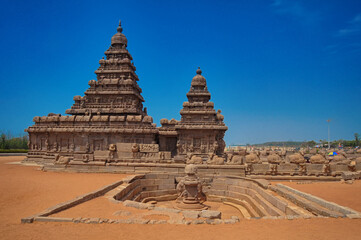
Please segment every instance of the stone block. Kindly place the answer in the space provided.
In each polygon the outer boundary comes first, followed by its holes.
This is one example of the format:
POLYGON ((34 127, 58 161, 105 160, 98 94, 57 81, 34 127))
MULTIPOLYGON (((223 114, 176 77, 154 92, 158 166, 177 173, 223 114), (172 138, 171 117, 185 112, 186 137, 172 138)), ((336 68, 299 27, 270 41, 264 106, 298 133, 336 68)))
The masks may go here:
POLYGON ((297 164, 288 163, 284 163, 277 166, 277 172, 281 174, 290 174, 296 171, 298 167, 297 164))
POLYGON ((206 221, 199 219, 195 219, 197 220, 194 220, 190 223, 196 225, 200 224, 204 224, 205 222, 206 221))
POLYGON ((161 184, 163 185, 158 185, 158 189, 160 190, 171 189, 175 189, 176 187, 176 185, 174 184, 161 184))
POLYGON ((137 166, 133 169, 135 169, 135 172, 142 172, 140 173, 147 172, 151 172, 151 167, 137 167, 137 166))
POLYGON ((38 216, 40 217, 36 217, 35 216, 34 221, 41 222, 73 222, 73 218, 69 218, 53 217, 42 217, 38 216))
POLYGON ((342 172, 341 175, 342 179, 346 180, 345 181, 349 180, 353 180, 361 178, 360 177, 360 172, 342 172))
POLYGON ((101 218, 99 221, 100 224, 104 223, 108 223, 109 219, 101 218))
POLYGON ((226 224, 234 224, 238 222, 234 219, 226 219, 222 221, 226 224))
POLYGON ((238 216, 231 216, 231 219, 235 220, 237 222, 241 221, 240 220, 238 216))
POLYGON ((116 219, 114 223, 123 224, 130 224, 134 223, 133 220, 129 219, 118 219, 117 221, 116 219))
POLYGON ((89 221, 89 223, 94 224, 95 224, 99 223, 100 219, 101 218, 90 218, 89 221))
POLYGON ((213 180, 213 184, 222 185, 226 185, 226 179, 224 178, 214 178, 213 180))
POLYGON ((347 214, 346 216, 351 219, 361 219, 361 214, 347 214))
POLYGON ((159 190, 157 185, 152 185, 154 186, 147 186, 142 188, 146 188, 143 190, 148 191, 154 191, 159 190))
POLYGON ((211 189, 217 190, 221 190, 225 191, 229 189, 228 188, 226 184, 222 185, 218 184, 212 184, 211 189))
POLYGON ((252 173, 257 174, 262 174, 262 175, 266 174, 269 168, 269 164, 252 164, 252 169, 253 167, 252 173))
POLYGON ((253 179, 254 182, 257 182, 258 185, 265 189, 267 189, 270 184, 268 180, 264 179, 253 179))
POLYGON ((220 190, 216 190, 212 189, 207 192, 211 195, 224 196, 226 196, 226 192, 228 191, 220 190))
POLYGON ((214 224, 215 220, 213 219, 206 219, 205 223, 206 222, 208 224, 214 225, 215 223, 214 224))
POLYGON ((244 199, 242 198, 246 195, 236 192, 227 191, 226 194, 227 196, 238 199, 244 199))
POLYGON ((220 219, 221 217, 221 213, 220 211, 206 210, 202 210, 200 213, 200 217, 212 219, 220 219))
POLYGON ((149 224, 147 223, 151 220, 141 219, 133 219, 129 220, 132 221, 129 223, 134 224, 149 224))
POLYGON ((200 213, 199 211, 194 211, 188 210, 190 211, 186 210, 184 211, 182 211, 182 213, 185 218, 189 218, 196 219, 199 217, 200 213))
POLYGON ((159 186, 162 185, 171 185, 173 184, 174 186, 175 182, 174 184, 174 179, 155 179, 154 182, 154 184, 159 186))
POLYGON ((323 174, 323 170, 324 164, 306 164, 307 173, 310 174, 323 174))
POLYGON ((236 186, 229 185, 228 188, 229 191, 236 192, 244 194, 246 193, 246 189, 244 187, 236 186))
POLYGON ((149 209, 147 208, 153 206, 150 204, 136 202, 134 201, 127 200, 123 202, 123 205, 127 207, 133 207, 139 209, 149 209))
POLYGON ((27 218, 22 218, 21 221, 21 223, 33 223, 34 219, 34 217, 25 217, 27 218))
POLYGON ((248 180, 240 180, 237 182, 237 186, 243 187, 246 188, 252 188, 255 183, 252 182, 248 180))
POLYGON ((224 223, 223 220, 219 219, 215 219, 214 222, 215 226, 216 225, 224 223))
POLYGON ((127 152, 132 153, 132 148, 133 144, 131 143, 116 143, 116 149, 118 153, 121 152, 127 152))
POLYGON ((340 172, 349 171, 348 166, 349 165, 343 164, 338 165, 332 164, 330 164, 331 173, 332 172, 340 172))
POLYGON ((73 221, 75 223, 80 223, 82 218, 80 217, 76 217, 78 218, 74 218, 73 221))

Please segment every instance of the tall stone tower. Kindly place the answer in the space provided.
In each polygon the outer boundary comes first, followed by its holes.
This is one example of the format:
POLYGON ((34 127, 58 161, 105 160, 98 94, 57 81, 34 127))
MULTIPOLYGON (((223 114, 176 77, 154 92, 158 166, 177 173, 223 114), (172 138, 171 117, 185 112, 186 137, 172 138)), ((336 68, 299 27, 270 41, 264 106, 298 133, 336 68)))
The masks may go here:
POLYGON ((137 85, 138 77, 135 73, 136 69, 132 61, 132 57, 127 49, 127 39, 122 32, 120 21, 117 32, 111 39, 111 45, 105 53, 106 57, 99 61, 100 66, 95 72, 98 80, 89 80, 89 87, 84 96, 75 96, 73 106, 65 112, 71 116, 62 116, 58 114, 52 114, 42 117, 34 117, 35 124, 26 130, 29 134, 29 147, 28 158, 34 160, 47 160, 52 161, 60 156, 69 157, 73 162, 78 163, 84 162, 98 164, 104 164, 108 162, 135 158, 148 157, 157 158, 159 149, 157 142, 158 130, 143 105, 144 100, 141 95, 142 89, 137 85), (142 153, 133 154, 135 150, 142 153))
POLYGON ((187 94, 188 102, 183 102, 183 109, 180 111, 181 119, 175 126, 178 136, 177 149, 178 155, 191 154, 199 155, 203 157, 208 157, 209 154, 222 155, 224 151, 225 145, 223 138, 226 130, 228 129, 225 125, 223 121, 224 118, 219 109, 216 113, 214 107, 214 103, 209 101, 211 97, 207 87, 206 80, 202 75, 202 71, 198 67, 197 75, 193 77, 190 90, 187 94))
POLYGON ((110 114, 114 116, 118 115, 122 116, 133 115, 137 115, 146 116, 146 109, 143 109, 143 104, 144 100, 141 94, 141 88, 137 85, 138 77, 135 73, 136 69, 132 61, 132 57, 126 48, 127 46, 127 39, 122 32, 122 29, 120 21, 116 33, 111 39, 111 45, 105 53, 106 59, 102 58, 99 62, 100 66, 95 72, 97 76, 97 80, 90 80, 88 84, 90 87, 85 93, 85 97, 77 96, 74 97, 75 104, 65 112, 68 114, 75 115, 108 115, 110 114))

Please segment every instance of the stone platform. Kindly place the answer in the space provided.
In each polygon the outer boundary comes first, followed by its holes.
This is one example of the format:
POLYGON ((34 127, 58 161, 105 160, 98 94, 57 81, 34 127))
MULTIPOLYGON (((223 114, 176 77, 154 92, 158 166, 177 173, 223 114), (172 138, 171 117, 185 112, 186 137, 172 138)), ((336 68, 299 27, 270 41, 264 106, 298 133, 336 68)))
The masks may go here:
POLYGON ((65 222, 98 224, 103 223, 154 224, 213 224, 234 223, 238 222, 240 218, 249 219, 287 219, 324 217, 335 218, 361 218, 361 214, 354 210, 322 199, 281 184, 271 185, 265 180, 256 180, 242 177, 212 176, 200 178, 202 182, 204 191, 208 202, 215 202, 229 206, 238 211, 237 215, 230 218, 224 218, 221 211, 207 210, 193 211, 176 209, 171 207, 161 207, 156 204, 166 201, 174 201, 177 197, 177 191, 176 186, 181 176, 179 174, 151 173, 129 176, 114 183, 103 187, 97 190, 78 197, 74 199, 49 208, 41 212, 22 219, 22 223, 45 222, 65 222), (59 217, 59 213, 97 198, 102 198, 118 206, 122 205, 114 216, 122 215, 122 219, 113 219, 98 217, 89 218, 80 216, 67 215, 67 217, 59 217), (165 216, 169 220, 152 219, 152 216, 165 216), (131 214, 132 209, 136 209, 137 214, 131 214))

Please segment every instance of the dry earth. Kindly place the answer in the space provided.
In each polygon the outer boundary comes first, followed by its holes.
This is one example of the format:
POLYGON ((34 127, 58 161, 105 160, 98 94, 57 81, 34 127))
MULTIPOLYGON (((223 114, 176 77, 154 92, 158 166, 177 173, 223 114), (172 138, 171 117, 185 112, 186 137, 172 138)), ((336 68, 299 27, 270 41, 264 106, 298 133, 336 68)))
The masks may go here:
MULTIPOLYGON (((183 225, 152 225, 100 224, 48 223, 20 224, 20 219, 34 214, 63 201, 69 200, 77 196, 99 188, 122 178, 125 175, 112 174, 60 173, 39 171, 37 167, 8 164, 10 162, 21 161, 24 157, 0 157, 0 239, 146 239, 150 240, 157 239, 193 239, 298 239, 361 239, 361 220, 320 218, 316 219, 280 220, 241 220, 238 224, 228 225, 193 225, 189 226, 183 225)), ((351 185, 336 183, 318 183, 306 184, 286 183, 287 185, 348 207, 361 211, 361 180, 351 185)))

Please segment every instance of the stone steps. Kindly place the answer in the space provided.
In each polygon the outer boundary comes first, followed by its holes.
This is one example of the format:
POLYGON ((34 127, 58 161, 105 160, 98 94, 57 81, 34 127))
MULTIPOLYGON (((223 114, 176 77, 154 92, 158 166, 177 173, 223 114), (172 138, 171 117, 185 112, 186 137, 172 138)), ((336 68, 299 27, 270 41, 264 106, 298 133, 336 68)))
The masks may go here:
POLYGON ((287 199, 291 201, 297 205, 311 212, 316 215, 319 215, 327 217, 336 217, 334 218, 340 217, 344 217, 344 214, 341 213, 336 211, 331 210, 315 202, 305 198, 296 193, 291 191, 288 189, 278 186, 277 187, 278 183, 276 186, 270 186, 270 189, 276 192, 287 199))
POLYGON ((252 217, 251 216, 246 208, 238 204, 237 204, 230 202, 224 201, 226 202, 222 202, 226 205, 229 205, 235 208, 240 212, 243 217, 248 219, 252 217))
MULTIPOLYGON (((258 218, 262 217, 259 213, 259 209, 257 212, 250 203, 243 199, 236 198, 230 197, 221 196, 213 195, 209 195, 208 198, 212 201, 227 202, 234 203, 232 204, 238 205, 244 208, 248 211, 248 216, 249 214, 251 218, 258 218)), ((237 208, 238 210, 238 207, 237 208)))

